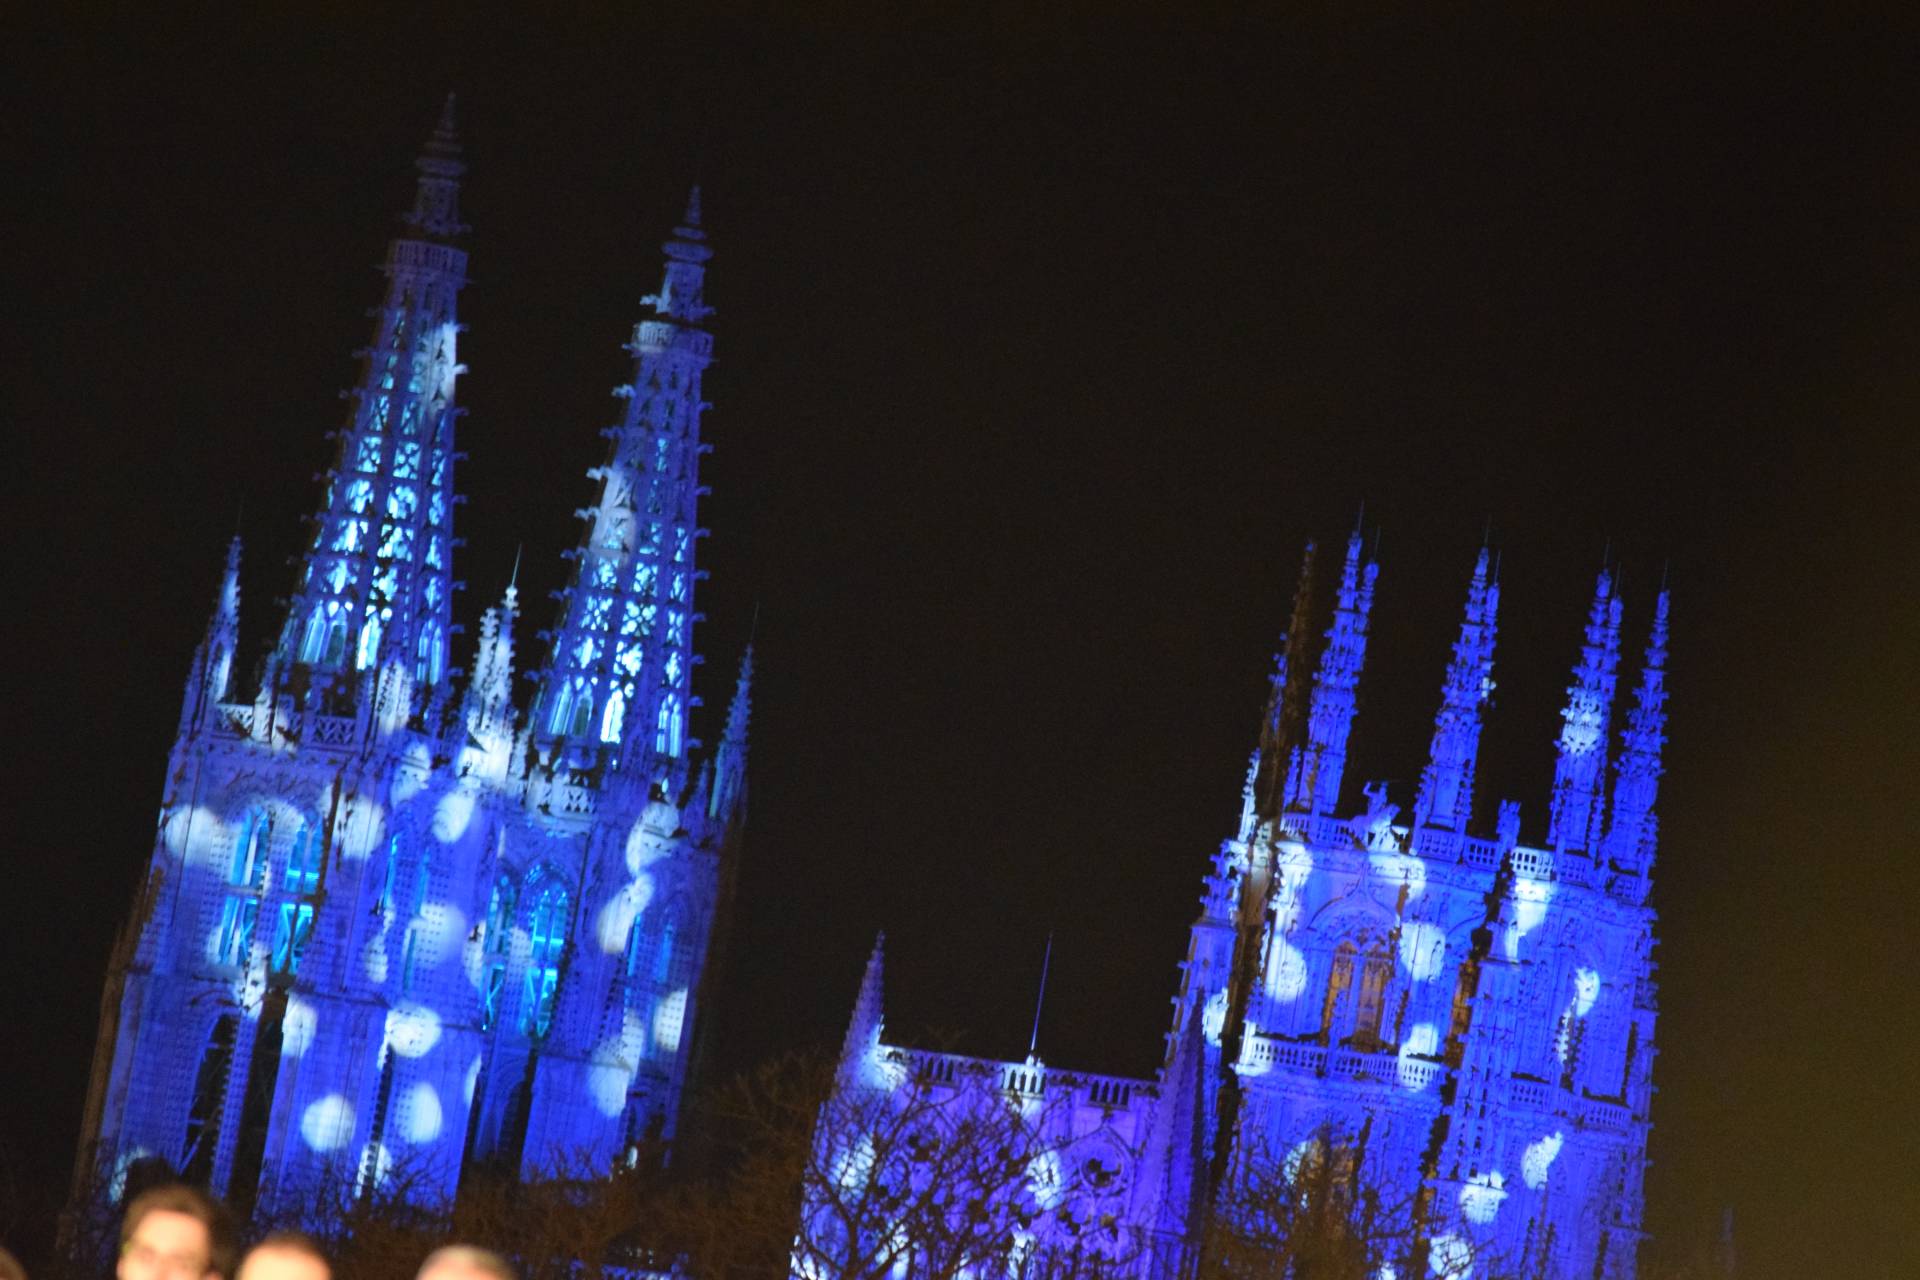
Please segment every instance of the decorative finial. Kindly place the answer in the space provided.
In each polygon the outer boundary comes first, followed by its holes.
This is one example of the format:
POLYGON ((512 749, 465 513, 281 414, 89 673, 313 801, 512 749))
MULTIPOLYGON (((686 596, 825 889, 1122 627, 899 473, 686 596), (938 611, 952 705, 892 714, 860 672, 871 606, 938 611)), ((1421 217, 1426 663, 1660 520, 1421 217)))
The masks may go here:
POLYGON ((685 211, 682 221, 685 227, 698 230, 701 226, 701 187, 696 183, 690 189, 685 211))

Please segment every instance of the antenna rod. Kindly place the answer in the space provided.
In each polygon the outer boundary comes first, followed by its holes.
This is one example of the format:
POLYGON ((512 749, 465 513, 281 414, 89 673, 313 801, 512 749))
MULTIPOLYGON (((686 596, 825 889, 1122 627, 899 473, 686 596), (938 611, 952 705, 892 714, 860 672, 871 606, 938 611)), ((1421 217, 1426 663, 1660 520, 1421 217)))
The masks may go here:
POLYGON ((1043 1006, 1053 940, 1051 931, 1048 936, 1036 1005, 1036 1009, 1029 1049, 1029 1059, 1033 1058, 1037 1050, 1037 1040, 1043 1006))

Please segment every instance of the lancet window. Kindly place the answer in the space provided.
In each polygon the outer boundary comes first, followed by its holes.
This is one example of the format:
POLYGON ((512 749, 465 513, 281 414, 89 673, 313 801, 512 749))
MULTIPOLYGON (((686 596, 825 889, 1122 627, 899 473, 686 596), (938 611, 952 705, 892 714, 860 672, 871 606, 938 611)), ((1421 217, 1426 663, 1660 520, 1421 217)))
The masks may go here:
POLYGON ((481 1026, 483 1030, 491 1029, 498 1017, 509 957, 511 929, 517 895, 514 880, 503 874, 497 878, 491 894, 486 917, 484 980, 482 995, 481 1026))
POLYGON ((264 810, 252 810, 242 821, 235 844, 217 938, 218 961, 230 965, 245 965, 250 955, 260 907, 260 898, 266 887, 272 827, 269 815, 264 810))
POLYGON ((525 980, 525 996, 522 1019, 522 1032, 531 1036, 543 1037, 550 1028, 560 973, 560 963, 566 940, 568 897, 564 886, 550 876, 545 876, 534 890, 532 903, 527 917, 530 951, 525 980))
POLYGON ((182 1149, 181 1174, 186 1183, 205 1186, 211 1181, 236 1037, 237 1023, 234 1015, 226 1014, 216 1020, 200 1060, 189 1110, 182 1149))

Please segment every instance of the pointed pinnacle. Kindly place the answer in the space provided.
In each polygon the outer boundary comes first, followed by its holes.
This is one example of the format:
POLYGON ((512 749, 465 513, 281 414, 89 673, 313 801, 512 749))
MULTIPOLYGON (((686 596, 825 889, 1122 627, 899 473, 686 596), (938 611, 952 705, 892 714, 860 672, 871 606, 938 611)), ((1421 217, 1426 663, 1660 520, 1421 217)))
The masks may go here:
POLYGON ((682 221, 684 225, 697 230, 701 225, 701 187, 696 183, 691 186, 685 211, 682 221))

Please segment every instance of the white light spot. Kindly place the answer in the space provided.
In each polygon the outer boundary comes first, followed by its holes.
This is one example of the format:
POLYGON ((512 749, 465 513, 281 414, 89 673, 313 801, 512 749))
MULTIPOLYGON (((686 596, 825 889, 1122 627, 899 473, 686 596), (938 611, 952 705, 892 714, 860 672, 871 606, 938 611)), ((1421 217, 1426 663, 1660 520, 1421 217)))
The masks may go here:
POLYGON ((282 1032, 282 1053, 284 1057, 297 1058, 303 1056, 311 1045, 317 1028, 317 1012, 314 1006, 296 995, 290 995, 283 1015, 282 1032))
POLYGON ((445 961, 454 941, 465 938, 466 922, 463 914, 448 902, 431 902, 422 907, 412 924, 416 960, 427 969, 436 968, 445 961))
POLYGON ((389 1011, 386 1018, 385 1033, 386 1044, 396 1053, 405 1058, 419 1058, 429 1052, 439 1041, 441 1034, 441 1019, 435 1011, 423 1005, 411 1004, 397 1007, 389 1011))
POLYGON ((314 1151, 331 1151, 344 1146, 351 1138, 355 1122, 354 1108, 342 1094, 334 1093, 315 1101, 304 1110, 300 1125, 301 1133, 308 1146, 314 1151))
POLYGON ((1564 1136, 1561 1131, 1543 1137, 1527 1146, 1522 1156, 1521 1167, 1523 1180, 1530 1189, 1541 1190, 1547 1185, 1551 1167, 1563 1145, 1564 1136))
POLYGON ((452 843, 460 839, 467 829, 473 814, 476 798, 475 792, 464 783, 443 795, 436 806, 431 826, 434 838, 442 843, 452 843))
POLYGON ((1474 1174, 1459 1191, 1459 1203, 1462 1214, 1469 1222, 1481 1225, 1491 1223, 1497 1215, 1501 1204, 1508 1194, 1504 1187, 1504 1176, 1499 1170, 1474 1174))
POLYGON ((596 927, 596 936, 603 953, 610 955, 620 954, 626 947, 633 922, 650 902, 653 892, 652 877, 642 872, 636 879, 611 896, 598 915, 596 927))
POLYGON ((1514 922, 1509 928, 1503 942, 1508 960, 1518 961, 1520 941, 1545 919, 1555 886, 1552 881, 1535 879, 1525 874, 1519 874, 1513 884, 1514 922))
POLYGON ((1460 1235, 1444 1234, 1432 1237, 1430 1243, 1429 1265, 1432 1275, 1443 1280, 1465 1280, 1471 1273, 1473 1258, 1473 1249, 1470 1241, 1460 1235))
POLYGON ((1028 1164, 1027 1176, 1034 1199, 1045 1210, 1055 1209, 1064 1201, 1067 1190, 1058 1151, 1048 1150, 1037 1157, 1028 1164))
POLYGON ((417 742, 408 747, 395 769, 390 790, 390 800, 396 807, 410 799, 423 789, 431 773, 431 756, 425 745, 417 742))
POLYGON ((1445 956, 1445 933, 1438 925, 1424 922, 1410 922, 1402 925, 1399 942, 1399 960, 1411 979, 1417 982, 1431 981, 1441 972, 1445 956))
POLYGON ((634 1010, 625 1010, 620 1030, 604 1039, 594 1051, 589 1069, 588 1090, 597 1109, 606 1116, 617 1116, 624 1110, 628 1091, 646 1051, 646 1025, 634 1010))
POLYGON ((466 1073, 464 1084, 464 1095, 466 1106, 472 1108, 478 1081, 482 1065, 482 1057, 476 1054, 466 1073))
POLYGON ((875 1161, 875 1149, 872 1137, 863 1135, 854 1146, 842 1152, 834 1164, 834 1180, 844 1191, 857 1191, 865 1182, 875 1161))
POLYGON ((391 1175, 394 1162, 391 1151, 383 1144, 369 1144, 361 1153, 361 1168, 369 1170, 371 1174, 371 1185, 376 1188, 384 1185, 391 1175))
POLYGON ((680 1046, 688 997, 688 989, 682 988, 660 1002, 654 1011, 652 1029, 655 1046, 660 1052, 670 1055, 677 1053, 680 1046))
POLYGON ((1283 938, 1275 938, 1265 981, 1266 994, 1277 1003, 1288 1003, 1299 997, 1305 989, 1308 981, 1308 968, 1305 955, 1283 938))
POLYGON ((376 985, 385 984, 388 972, 388 959, 385 942, 385 934, 384 929, 372 936, 363 950, 362 967, 369 981, 376 985))
POLYGON ((1424 892, 1427 877, 1424 859, 1417 856, 1395 852, 1376 852, 1369 855, 1369 861, 1374 876, 1390 885, 1404 883, 1408 888, 1407 896, 1409 901, 1419 898, 1424 892))
POLYGON ((385 832, 383 808, 379 805, 363 799, 350 804, 339 845, 342 858, 348 861, 365 862, 379 845, 385 832))
POLYGON ((1434 1055, 1438 1050, 1439 1038, 1436 1025, 1428 1022, 1416 1023, 1408 1032, 1399 1047, 1396 1068, 1399 1085, 1405 1089, 1414 1090, 1424 1088, 1433 1078, 1434 1072, 1431 1064, 1420 1060, 1434 1055))
POLYGON ((433 1142, 439 1137, 443 1123, 443 1112, 437 1093, 431 1084, 422 1082, 411 1087, 402 1101, 403 1135, 408 1142, 418 1144, 433 1142))
POLYGON ((109 1186, 109 1198, 117 1202, 124 1193, 127 1175, 131 1165, 154 1154, 148 1147, 134 1147, 121 1153, 116 1162, 109 1186))
POLYGON ((1600 975, 1595 970, 1583 967, 1576 970, 1573 1012, 1576 1017, 1584 1017, 1590 1012, 1600 993, 1601 987, 1600 975))
POLYGON ((1207 1002, 1203 1011, 1202 1026, 1206 1040, 1217 1047, 1221 1045, 1228 1004, 1228 992, 1223 988, 1212 996, 1207 1002))
POLYGON ((645 867, 671 852, 671 826, 664 832, 659 830, 659 821, 649 822, 649 817, 655 817, 654 806, 650 805, 648 809, 630 830, 624 850, 626 867, 631 875, 639 876, 645 867))

